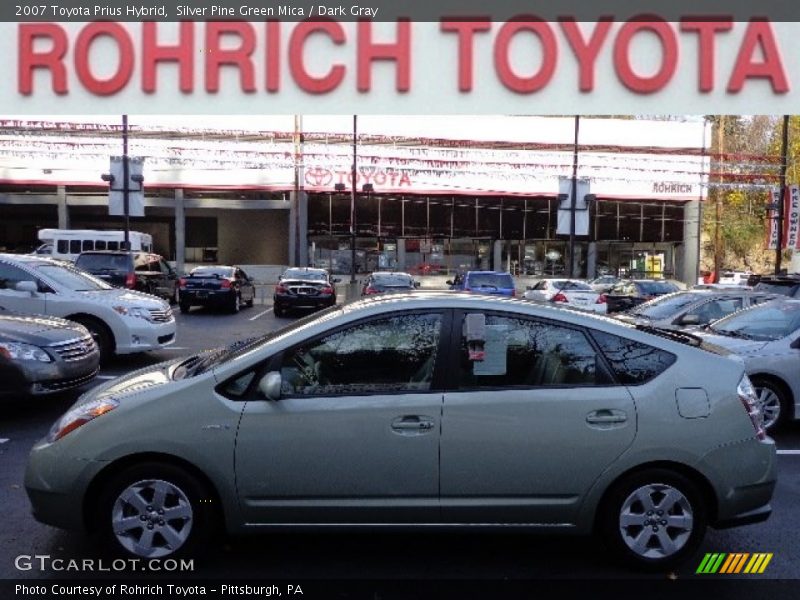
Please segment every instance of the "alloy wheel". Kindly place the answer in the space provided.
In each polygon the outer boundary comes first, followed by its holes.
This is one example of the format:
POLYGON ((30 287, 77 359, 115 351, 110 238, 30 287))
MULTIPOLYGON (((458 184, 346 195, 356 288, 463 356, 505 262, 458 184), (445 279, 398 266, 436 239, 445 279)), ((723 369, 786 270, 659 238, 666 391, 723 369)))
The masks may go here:
POLYGON ((685 495, 678 489, 665 484, 647 484, 634 490, 623 503, 619 515, 619 528, 623 540, 630 550, 640 557, 651 559, 663 559, 676 554, 685 546, 692 534, 694 523, 694 516, 691 504, 685 495))
POLYGON ((188 539, 193 526, 193 509, 187 496, 177 485, 161 480, 143 480, 131 484, 121 492, 114 503, 112 510, 112 527, 113 533, 120 545, 131 553, 141 557, 156 558, 169 555, 180 549, 188 539))
POLYGON ((781 400, 777 393, 772 389, 766 386, 762 386, 755 389, 758 402, 763 418, 763 425, 766 430, 772 427, 780 420, 781 406, 781 400))

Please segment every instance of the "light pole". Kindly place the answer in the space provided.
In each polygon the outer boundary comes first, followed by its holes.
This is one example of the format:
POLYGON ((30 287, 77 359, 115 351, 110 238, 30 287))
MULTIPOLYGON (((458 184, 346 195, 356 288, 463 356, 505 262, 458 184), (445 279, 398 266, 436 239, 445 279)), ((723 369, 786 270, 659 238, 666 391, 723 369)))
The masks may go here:
POLYGON ((575 257, 575 240, 576 220, 577 198, 577 179, 578 157, 578 143, 580 116, 575 114, 574 127, 574 137, 573 158, 571 188, 570 207, 569 257, 569 268, 568 273, 570 278, 574 277, 575 257))
POLYGON ((776 212, 777 238, 775 258, 775 276, 780 275, 781 269, 783 247, 783 232, 784 210, 787 189, 786 184, 787 161, 788 151, 788 139, 789 119, 789 115, 783 115, 783 122, 781 158, 780 183, 780 196, 776 212))

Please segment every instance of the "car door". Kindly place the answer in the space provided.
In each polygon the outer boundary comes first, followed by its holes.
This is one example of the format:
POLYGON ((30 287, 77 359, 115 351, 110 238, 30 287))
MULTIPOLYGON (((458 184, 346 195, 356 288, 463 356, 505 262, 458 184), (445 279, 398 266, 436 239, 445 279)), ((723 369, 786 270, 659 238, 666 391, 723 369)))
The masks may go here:
POLYGON ((264 368, 281 374, 281 398, 269 401, 257 392, 245 405, 237 438, 235 464, 238 493, 245 519, 251 523, 362 523, 435 522, 439 518, 439 440, 442 393, 434 378, 449 322, 449 313, 437 311, 399 313, 363 320, 300 343, 277 356, 264 368))
POLYGON ((27 314, 47 314, 46 301, 46 295, 38 278, 23 269, 4 261, 0 261, 0 306, 7 310, 27 314), (40 287, 38 292, 21 291, 16 289, 16 285, 22 281, 33 281, 40 287))
POLYGON ((459 316, 454 321, 453 333, 454 357, 448 368, 452 375, 444 400, 441 443, 441 501, 443 522, 574 524, 581 500, 594 482, 633 442, 636 429, 636 411, 632 397, 625 386, 615 384, 593 342, 584 330, 557 322, 508 313, 485 313, 484 356, 479 361, 465 340, 459 316))
POLYGON ((160 271, 160 276, 158 282, 158 295, 163 298, 173 298, 175 294, 175 290, 177 279, 177 277, 174 271, 162 257, 155 255, 153 257, 155 270, 160 271))

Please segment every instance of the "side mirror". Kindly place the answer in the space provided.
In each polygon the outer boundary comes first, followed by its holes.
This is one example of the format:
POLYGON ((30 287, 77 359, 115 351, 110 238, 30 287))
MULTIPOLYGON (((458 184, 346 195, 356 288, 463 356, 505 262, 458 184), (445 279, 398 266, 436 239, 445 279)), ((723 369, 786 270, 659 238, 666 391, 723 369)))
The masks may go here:
POLYGON ((15 286, 15 290, 17 291, 30 293, 32 295, 38 292, 38 286, 36 282, 28 280, 18 282, 15 286))
POLYGON ((699 315, 695 314, 685 314, 680 320, 680 324, 685 325, 697 325, 701 324, 701 320, 699 315))
POLYGON ((282 378, 280 372, 272 371, 262 377, 258 385, 259 391, 269 400, 278 400, 281 396, 282 378))

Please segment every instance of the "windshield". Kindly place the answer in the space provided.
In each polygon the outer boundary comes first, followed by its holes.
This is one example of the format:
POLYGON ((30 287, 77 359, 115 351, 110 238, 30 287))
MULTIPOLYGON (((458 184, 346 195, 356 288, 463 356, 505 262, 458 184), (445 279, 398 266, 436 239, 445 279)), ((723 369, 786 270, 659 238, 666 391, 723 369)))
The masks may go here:
POLYGON ((510 288, 514 287, 511 276, 507 274, 483 273, 470 273, 468 283, 469 287, 483 287, 506 288, 510 288))
POLYGON ((562 280, 553 280, 552 285, 553 289, 571 291, 569 290, 584 291, 594 291, 591 286, 583 282, 576 281, 562 280))
POLYGON ((373 275, 372 283, 379 286, 384 286, 391 287, 396 286, 409 287, 413 287, 413 282, 410 276, 401 274, 384 274, 380 275, 373 275))
POLYGON ((786 302, 773 302, 734 314, 719 321, 708 328, 713 332, 729 336, 764 341, 771 341, 784 338, 800 328, 800 303, 786 302))
POLYGON ((255 349, 260 346, 277 338, 307 326, 315 321, 330 318, 343 309, 345 305, 337 304, 318 312, 302 317, 280 329, 269 332, 262 336, 241 340, 224 347, 204 351, 189 357, 175 366, 171 376, 174 380, 184 379, 198 375, 216 366, 227 362, 255 349))
POLYGON ((692 304, 704 296, 702 294, 692 293, 679 293, 664 296, 643 304, 631 311, 632 313, 652 319, 661 319, 670 317, 674 315, 682 309, 692 304))
POLYGON ((677 291, 677 287, 673 284, 662 281, 650 281, 646 282, 638 282, 637 284, 642 293, 646 295, 665 294, 677 291))
POLYGON ((299 279, 323 281, 327 278, 325 272, 319 271, 309 271, 302 269, 288 269, 282 276, 283 279, 299 279))
POLYGON ((105 290, 114 289, 110 285, 86 273, 70 267, 54 265, 42 265, 37 268, 40 273, 55 282, 60 286, 68 290, 77 292, 105 290))
POLYGON ((192 270, 189 277, 198 277, 202 278, 213 277, 233 277, 233 269, 230 267, 199 267, 192 270))
POLYGON ((114 254, 83 254, 77 259, 76 264, 78 268, 90 271, 128 271, 130 263, 130 258, 128 255, 114 254))

